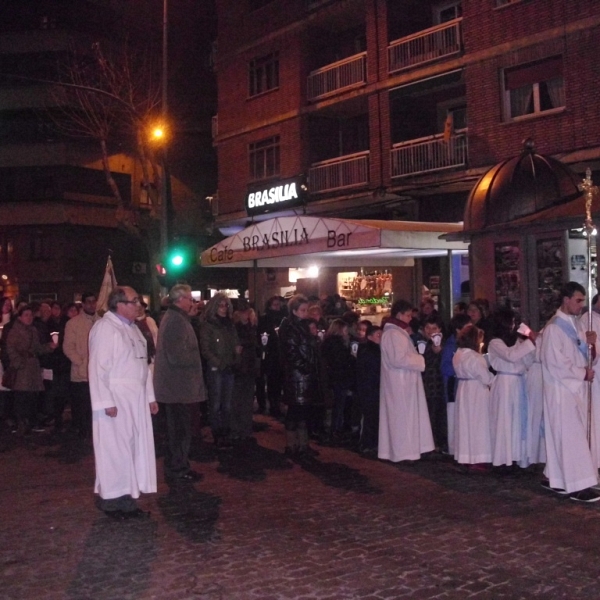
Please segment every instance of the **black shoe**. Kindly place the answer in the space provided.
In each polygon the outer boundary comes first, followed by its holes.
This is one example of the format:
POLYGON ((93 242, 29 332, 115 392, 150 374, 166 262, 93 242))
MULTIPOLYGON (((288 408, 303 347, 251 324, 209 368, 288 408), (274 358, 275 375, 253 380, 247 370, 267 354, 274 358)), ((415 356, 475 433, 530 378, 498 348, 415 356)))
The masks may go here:
POLYGON ((550 482, 548 480, 544 480, 539 484, 545 489, 561 495, 567 495, 568 493, 567 491, 561 488, 553 488, 550 486, 550 482))
POLYGON ((175 478, 182 481, 191 482, 198 482, 204 480, 204 475, 200 473, 196 472, 192 470, 190 470, 175 478))
POLYGON ((320 452, 307 445, 307 446, 298 449, 298 454, 299 454, 303 456, 308 456, 315 457, 320 455, 320 452))
POLYGON ((590 488, 569 494, 570 499, 575 501, 587 503, 592 503, 596 502, 600 500, 600 494, 594 491, 590 488))
POLYGON ((104 513, 110 518, 117 521, 123 521, 129 517, 126 517, 124 512, 120 510, 105 510, 104 513))
POLYGON ((136 510, 130 511, 123 511, 122 513, 124 520, 131 519, 146 519, 150 518, 150 512, 144 511, 139 508, 134 509, 136 510))

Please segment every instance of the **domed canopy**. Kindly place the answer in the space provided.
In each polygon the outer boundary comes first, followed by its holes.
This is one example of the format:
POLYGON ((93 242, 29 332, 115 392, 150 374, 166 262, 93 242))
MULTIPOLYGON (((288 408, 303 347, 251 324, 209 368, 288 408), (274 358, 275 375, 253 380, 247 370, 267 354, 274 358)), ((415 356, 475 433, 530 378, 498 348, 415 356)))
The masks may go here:
POLYGON ((534 214, 542 210, 569 202, 581 195, 578 185, 578 177, 566 165, 555 159, 537 154, 532 140, 526 140, 523 153, 519 156, 501 162, 489 169, 481 178, 470 193, 464 215, 464 231, 474 231, 505 223, 534 214))

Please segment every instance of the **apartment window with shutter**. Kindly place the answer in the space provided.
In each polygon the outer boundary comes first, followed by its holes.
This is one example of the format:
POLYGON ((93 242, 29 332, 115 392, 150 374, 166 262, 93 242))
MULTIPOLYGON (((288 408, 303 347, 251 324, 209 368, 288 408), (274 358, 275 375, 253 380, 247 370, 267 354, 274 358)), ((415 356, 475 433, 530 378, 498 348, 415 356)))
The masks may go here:
POLYGON ((250 180, 256 180, 266 179, 280 174, 280 139, 278 135, 264 140, 258 141, 250 144, 249 148, 250 180))
POLYGON ((279 87, 279 57, 278 53, 271 53, 271 54, 251 60, 249 64, 249 96, 251 97, 279 87))
POLYGON ((509 121, 523 117, 560 109, 565 106, 565 98, 562 57, 555 57, 527 64, 505 70, 503 79, 505 110, 505 120, 509 121))

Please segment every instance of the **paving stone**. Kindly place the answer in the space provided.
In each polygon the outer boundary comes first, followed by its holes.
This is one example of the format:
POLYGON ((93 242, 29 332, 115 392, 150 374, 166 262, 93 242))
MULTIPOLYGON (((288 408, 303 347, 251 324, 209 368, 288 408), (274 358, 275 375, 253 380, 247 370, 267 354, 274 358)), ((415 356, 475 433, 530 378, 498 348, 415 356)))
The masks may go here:
MULTIPOLYGON (((283 456, 284 438, 282 424, 267 417, 257 417, 257 446, 219 456, 201 434, 193 441, 194 468, 206 475, 202 483, 171 489, 161 483, 157 494, 141 498, 140 505, 152 513, 150 521, 113 522, 95 508, 92 492, 94 478, 93 455, 74 441, 41 434, 23 444, 12 441, 0 462, 0 599, 16 600, 134 600, 393 600, 401 598, 503 600, 587 600, 600 597, 596 561, 600 524, 600 506, 581 506, 546 493, 539 485, 542 470, 536 466, 509 478, 494 474, 473 477, 445 457, 430 456, 410 465, 364 459, 345 448, 320 448, 320 457, 296 465, 283 456)), ((162 462, 159 458, 159 479, 162 483, 162 462)))

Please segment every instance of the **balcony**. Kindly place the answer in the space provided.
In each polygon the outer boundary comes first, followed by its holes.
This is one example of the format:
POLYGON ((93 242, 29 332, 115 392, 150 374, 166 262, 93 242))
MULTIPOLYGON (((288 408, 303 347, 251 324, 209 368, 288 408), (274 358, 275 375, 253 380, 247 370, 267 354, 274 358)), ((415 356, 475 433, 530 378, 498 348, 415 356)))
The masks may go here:
POLYGON ((318 100, 347 89, 365 84, 367 73, 366 61, 367 53, 363 52, 361 53, 328 65, 322 68, 311 72, 308 77, 308 84, 307 97, 309 101, 318 100))
POLYGON ((466 166, 468 153, 467 130, 459 130, 448 141, 444 141, 444 134, 439 134, 423 138, 406 141, 394 145, 391 151, 391 176, 396 178, 444 170, 462 166, 466 166))
POLYGON ((365 185, 369 182, 369 151, 366 151, 328 160, 313 164, 309 171, 309 189, 311 193, 327 192, 365 185))
POLYGON ((462 43, 462 17, 427 29, 392 42, 388 47, 388 68, 390 73, 409 68, 461 52, 462 43))

